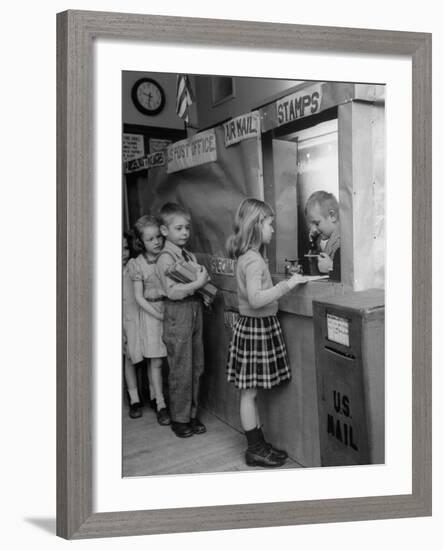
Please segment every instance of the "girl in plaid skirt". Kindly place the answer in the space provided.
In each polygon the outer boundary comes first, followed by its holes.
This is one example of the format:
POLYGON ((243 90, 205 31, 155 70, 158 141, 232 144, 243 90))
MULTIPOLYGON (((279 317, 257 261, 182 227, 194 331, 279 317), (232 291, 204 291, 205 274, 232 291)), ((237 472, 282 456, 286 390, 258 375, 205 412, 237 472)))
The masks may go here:
POLYGON ((272 225, 274 214, 270 206, 259 200, 248 198, 241 203, 236 213, 234 233, 228 240, 227 245, 228 254, 237 260, 236 274, 240 317, 234 327, 229 352, 227 367, 227 379, 240 389, 240 418, 247 440, 248 445, 245 456, 246 463, 250 466, 279 467, 283 465, 288 455, 285 451, 276 449, 265 440, 261 428, 256 399, 258 388, 269 389, 290 378, 290 373, 286 349, 279 322, 276 316, 279 298, 304 281, 298 273, 274 286, 268 267, 261 253, 262 246, 270 243, 274 230, 272 225))

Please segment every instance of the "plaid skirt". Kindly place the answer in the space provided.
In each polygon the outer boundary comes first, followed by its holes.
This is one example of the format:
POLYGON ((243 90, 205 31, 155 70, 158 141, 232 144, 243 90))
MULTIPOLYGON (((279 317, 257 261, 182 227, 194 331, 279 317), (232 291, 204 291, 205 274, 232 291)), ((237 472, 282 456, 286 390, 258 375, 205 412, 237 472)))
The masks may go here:
POLYGON ((279 384, 283 381, 290 379, 290 373, 286 348, 278 319, 274 316, 260 318, 240 316, 234 327, 230 345, 227 367, 227 378, 229 382, 233 382, 237 388, 243 389, 254 388, 270 388, 279 384))

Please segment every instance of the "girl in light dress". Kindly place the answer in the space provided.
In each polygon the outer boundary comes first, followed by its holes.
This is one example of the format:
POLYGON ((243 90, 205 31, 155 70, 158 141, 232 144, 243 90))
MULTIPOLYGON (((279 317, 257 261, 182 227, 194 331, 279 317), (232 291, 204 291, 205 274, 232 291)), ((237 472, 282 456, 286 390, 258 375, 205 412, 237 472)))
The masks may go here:
POLYGON ((143 357, 140 338, 140 324, 139 307, 136 302, 134 294, 133 283, 129 275, 128 264, 131 254, 131 235, 128 233, 124 233, 122 241, 122 246, 123 279, 122 292, 123 298, 122 307, 123 343, 124 365, 124 373, 127 389, 129 396, 129 416, 134 419, 142 416, 142 406, 138 392, 136 370, 135 365, 143 361, 143 357))
POLYGON ((246 462, 248 466, 278 467, 283 465, 288 455, 286 451, 275 448, 265 440, 261 427, 256 398, 258 390, 268 390, 284 381, 289 380, 291 376, 285 344, 277 316, 278 300, 297 285, 304 283, 302 277, 296 274, 274 286, 268 267, 261 253, 263 246, 270 244, 274 231, 273 226, 274 214, 270 206, 259 200, 248 198, 241 203, 236 213, 234 233, 228 240, 227 245, 228 254, 237 260, 236 274, 239 310, 239 318, 234 326, 231 340, 227 365, 227 377, 240 391, 240 419, 247 439, 246 462))
POLYGON ((156 259, 163 246, 163 238, 160 233, 159 223, 155 217, 146 215, 138 219, 134 226, 135 248, 140 252, 138 256, 128 262, 129 275, 133 282, 135 299, 140 308, 140 335, 142 354, 148 361, 148 375, 154 396, 158 422, 162 425, 170 425, 170 419, 163 393, 163 376, 162 371, 163 359, 168 355, 162 339, 163 329, 164 303, 164 295, 156 267, 156 259))

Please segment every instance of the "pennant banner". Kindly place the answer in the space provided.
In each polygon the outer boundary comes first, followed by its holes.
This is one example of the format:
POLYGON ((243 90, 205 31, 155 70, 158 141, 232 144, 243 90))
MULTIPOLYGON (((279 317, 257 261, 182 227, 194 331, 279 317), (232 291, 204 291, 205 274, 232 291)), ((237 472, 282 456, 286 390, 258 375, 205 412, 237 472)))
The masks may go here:
POLYGON ((124 163, 124 171, 126 174, 131 173, 142 170, 164 165, 166 161, 165 153, 162 151, 150 154, 143 158, 140 158, 128 161, 124 163))
POLYGON ((312 114, 319 112, 322 98, 322 84, 317 84, 285 97, 276 102, 277 116, 277 126, 280 126, 312 114))
POLYGON ((246 139, 255 138, 260 134, 260 116, 257 110, 235 118, 223 124, 224 129, 225 147, 228 147, 246 139))
POLYGON ((201 133, 197 134, 191 138, 176 142, 167 148, 167 153, 168 157, 167 164, 167 173, 170 174, 188 168, 215 161, 217 160, 216 138, 214 128, 201 133))

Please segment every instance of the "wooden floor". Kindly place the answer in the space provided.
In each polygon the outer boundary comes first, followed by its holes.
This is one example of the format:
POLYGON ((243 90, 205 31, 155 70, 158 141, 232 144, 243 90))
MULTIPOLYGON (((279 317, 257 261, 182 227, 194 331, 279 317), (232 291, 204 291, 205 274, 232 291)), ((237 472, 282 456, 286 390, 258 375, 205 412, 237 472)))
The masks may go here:
MULTIPOLYGON (((129 418, 126 404, 123 408, 123 477, 174 474, 204 473, 234 471, 258 470, 254 467, 249 467, 244 463, 245 440, 244 435, 235 430, 208 412, 202 411, 200 417, 208 429, 205 434, 197 435, 184 439, 178 438, 169 427, 160 426, 152 409, 144 407, 142 417, 138 419, 129 418)), ((283 468, 297 468, 301 466, 289 458, 283 468)))

